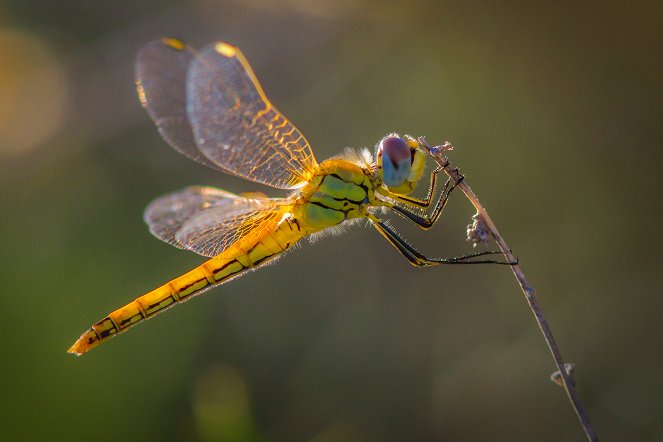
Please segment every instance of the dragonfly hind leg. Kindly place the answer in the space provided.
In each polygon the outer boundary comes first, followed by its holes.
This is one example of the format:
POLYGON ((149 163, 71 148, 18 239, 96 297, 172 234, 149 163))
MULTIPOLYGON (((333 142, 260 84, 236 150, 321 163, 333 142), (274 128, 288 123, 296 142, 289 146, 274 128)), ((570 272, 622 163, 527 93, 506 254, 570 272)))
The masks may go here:
POLYGON ((392 228, 385 222, 373 216, 368 217, 381 235, 382 235, 404 256, 408 259, 413 266, 423 267, 444 264, 489 264, 512 265, 518 264, 517 260, 513 262, 487 259, 482 259, 478 260, 474 258, 490 255, 500 254, 503 252, 495 251, 485 251, 456 257, 446 258, 428 258, 409 244, 392 228))

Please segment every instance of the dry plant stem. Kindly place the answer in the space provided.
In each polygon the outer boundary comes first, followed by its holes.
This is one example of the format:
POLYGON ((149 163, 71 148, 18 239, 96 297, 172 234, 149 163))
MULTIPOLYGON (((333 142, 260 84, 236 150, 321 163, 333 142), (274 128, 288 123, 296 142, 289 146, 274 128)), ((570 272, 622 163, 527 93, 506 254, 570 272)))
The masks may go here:
MULTIPOLYGON (((558 368, 564 388, 575 412, 579 419, 589 441, 599 441, 592 427, 587 414, 577 394, 573 380, 567 372, 563 359, 539 304, 534 288, 528 282, 519 265, 515 264, 510 267, 520 286, 531 309, 558 368)), ((423 138, 419 138, 419 142, 428 150, 433 158, 449 177, 458 183, 456 187, 460 188, 476 209, 478 215, 490 231, 507 261, 515 262, 516 258, 499 232, 487 212, 469 186, 462 178, 457 168, 451 165, 447 157, 442 155, 445 149, 431 148, 423 138)))

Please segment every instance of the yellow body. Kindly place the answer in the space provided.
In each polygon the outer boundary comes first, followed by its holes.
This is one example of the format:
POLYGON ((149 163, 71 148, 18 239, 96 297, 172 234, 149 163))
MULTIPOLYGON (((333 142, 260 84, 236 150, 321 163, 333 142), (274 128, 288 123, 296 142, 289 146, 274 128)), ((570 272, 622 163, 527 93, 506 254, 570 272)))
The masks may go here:
POLYGON ((273 187, 293 191, 288 198, 268 198, 257 192, 238 195, 209 187, 192 187, 159 198, 147 207, 144 218, 152 234, 166 242, 210 258, 200 266, 141 296, 97 322, 74 343, 68 352, 80 355, 144 320, 278 257, 304 237, 358 218, 368 219, 385 238, 415 266, 424 266, 459 260, 428 259, 410 246, 375 214, 385 206, 427 229, 439 218, 448 193, 442 192, 434 204, 432 199, 436 171, 432 173, 428 195, 424 200, 407 196, 416 186, 424 170, 424 147, 411 137, 390 134, 379 143, 377 163, 368 152, 347 151, 345 156, 317 163, 306 139, 290 121, 278 111, 268 99, 246 59, 238 48, 219 41, 197 52, 178 39, 166 38, 148 43, 137 55, 136 82, 139 99, 165 139, 176 150, 194 160, 220 171, 273 187), (383 142, 389 146, 389 153, 383 154, 383 142), (431 215, 421 212, 432 207, 431 215), (390 187, 385 184, 385 176, 389 177, 390 187), (402 182, 393 177, 403 175, 402 182))
POLYGON ((196 268, 149 292, 113 312, 95 324, 79 338, 68 351, 79 355, 88 351, 116 335, 174 305, 185 301, 211 287, 222 284, 277 257, 305 236, 339 224, 349 219, 367 216, 367 207, 376 205, 374 190, 379 181, 369 169, 344 159, 332 159, 321 163, 311 180, 299 191, 292 196, 289 204, 278 206, 278 216, 265 217, 245 235, 217 255, 196 268))

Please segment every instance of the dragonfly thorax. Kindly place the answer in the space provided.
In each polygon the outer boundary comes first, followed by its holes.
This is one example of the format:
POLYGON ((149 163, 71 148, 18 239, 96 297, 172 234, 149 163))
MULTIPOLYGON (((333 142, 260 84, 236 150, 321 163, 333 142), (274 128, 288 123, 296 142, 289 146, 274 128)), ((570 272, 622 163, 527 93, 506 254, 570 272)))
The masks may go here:
POLYGON ((329 159, 320 164, 315 175, 301 191, 299 201, 294 214, 301 222, 303 228, 312 233, 330 227, 336 226, 348 220, 366 217, 368 207, 374 204, 376 200, 374 190, 379 184, 379 178, 367 167, 365 168, 346 159, 329 159))

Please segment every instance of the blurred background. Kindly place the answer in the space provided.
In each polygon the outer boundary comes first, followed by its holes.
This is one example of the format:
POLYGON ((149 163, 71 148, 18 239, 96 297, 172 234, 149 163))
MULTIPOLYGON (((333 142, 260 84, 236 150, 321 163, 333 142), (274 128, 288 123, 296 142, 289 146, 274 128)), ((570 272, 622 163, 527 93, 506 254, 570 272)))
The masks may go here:
MULTIPOLYGON (((358 227, 295 250, 276 264, 230 283, 146 323, 78 359, 64 352, 81 333, 112 310, 204 261, 152 238, 141 220, 144 207, 157 196, 194 184, 214 185, 235 192, 254 191, 282 194, 199 166, 168 147, 137 101, 133 82, 133 58, 143 44, 164 34, 180 37, 199 47, 221 38, 243 49, 272 101, 304 132, 320 161, 347 146, 370 147, 390 131, 426 136, 431 143, 454 142, 452 156, 518 256, 539 297, 565 358, 577 364, 576 382, 597 433, 605 440, 663 441, 663 361, 661 324, 661 187, 663 74, 661 10, 638 0, 618 7, 599 2, 493 2, 309 0, 88 1, 0 0, 0 166, 2 318, 0 325, 0 426, 3 440, 43 440, 368 441, 585 440, 564 392, 547 378, 556 368, 512 274, 502 266, 413 268, 372 229, 358 227)), ((453 256, 473 251, 465 241, 465 227, 474 211, 459 192, 453 197, 440 225, 426 233, 395 219, 404 236, 430 256, 453 256)))

